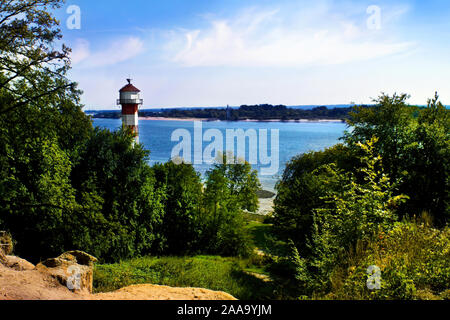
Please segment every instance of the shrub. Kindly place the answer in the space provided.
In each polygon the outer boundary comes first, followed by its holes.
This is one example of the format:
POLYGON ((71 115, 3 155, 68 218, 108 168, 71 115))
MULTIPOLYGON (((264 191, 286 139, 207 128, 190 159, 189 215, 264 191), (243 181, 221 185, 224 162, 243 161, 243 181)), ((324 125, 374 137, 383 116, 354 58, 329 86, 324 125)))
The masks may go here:
POLYGON ((442 227, 446 225, 450 216, 449 203, 449 190, 450 128, 450 111, 440 102, 437 93, 434 98, 429 100, 426 108, 420 108, 409 106, 406 102, 409 96, 405 94, 389 96, 384 94, 375 100, 376 106, 371 108, 358 107, 351 115, 348 123, 353 129, 345 134, 345 142, 351 148, 358 142, 367 143, 374 135, 379 139, 374 146, 377 153, 382 156, 386 173, 395 181, 399 181, 399 192, 406 195, 411 199, 401 206, 399 212, 401 217, 409 215, 418 215, 427 210, 434 218, 435 225, 442 227))
POLYGON ((336 190, 340 188, 342 181, 336 180, 336 176, 331 176, 326 170, 317 170, 325 165, 335 163, 336 169, 349 170, 359 164, 352 154, 351 150, 346 146, 339 144, 324 151, 307 153, 292 159, 287 165, 282 178, 277 184, 276 188, 278 193, 274 202, 274 215, 270 222, 274 224, 274 229, 280 238, 286 241, 289 239, 293 240, 298 248, 303 251, 307 249, 306 246, 307 239, 311 237, 312 228, 314 217, 314 210, 318 208, 324 208, 326 204, 323 196, 331 189, 336 190))
POLYGON ((6 232, 2 231, 0 231, 0 250, 6 255, 10 255, 13 251, 13 242, 10 234, 6 232))
POLYGON ((386 233, 379 233, 375 240, 366 244, 358 254, 351 253, 333 270, 332 277, 335 284, 328 297, 339 299, 399 299, 403 300, 416 299, 435 299, 444 298, 449 290, 450 278, 450 228, 438 230, 417 221, 397 223, 393 229, 386 233), (381 290, 368 291, 366 284, 367 276, 367 268, 371 265, 377 265, 381 270, 381 290))

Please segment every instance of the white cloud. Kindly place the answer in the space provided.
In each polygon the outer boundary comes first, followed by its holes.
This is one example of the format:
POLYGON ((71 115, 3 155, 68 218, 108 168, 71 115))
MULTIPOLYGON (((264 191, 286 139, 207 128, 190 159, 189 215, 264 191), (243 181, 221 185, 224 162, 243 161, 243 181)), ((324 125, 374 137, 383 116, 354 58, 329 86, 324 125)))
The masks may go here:
MULTIPOLYGON (((380 31, 367 30, 365 10, 356 18, 350 18, 343 14, 338 14, 331 9, 322 5, 317 8, 310 8, 309 12, 300 12, 297 20, 292 12, 287 15, 279 10, 248 10, 230 19, 210 19, 210 24, 207 28, 192 30, 178 30, 168 45, 171 61, 186 67, 215 67, 219 66, 234 67, 297 67, 340 64, 358 61, 363 61, 405 52, 414 46, 413 42, 395 40, 386 26, 380 31)), ((402 10, 389 15, 389 20, 407 11, 402 10)))
POLYGON ((112 42, 104 49, 92 52, 90 48, 91 47, 90 42, 84 39, 78 39, 75 43, 71 57, 73 63, 76 67, 87 68, 93 68, 114 65, 118 63, 126 61, 140 54, 144 51, 144 44, 142 40, 136 37, 130 37, 112 42))
POLYGON ((71 57, 72 64, 77 64, 86 59, 90 56, 90 42, 84 39, 77 39, 74 46, 72 50, 71 57))

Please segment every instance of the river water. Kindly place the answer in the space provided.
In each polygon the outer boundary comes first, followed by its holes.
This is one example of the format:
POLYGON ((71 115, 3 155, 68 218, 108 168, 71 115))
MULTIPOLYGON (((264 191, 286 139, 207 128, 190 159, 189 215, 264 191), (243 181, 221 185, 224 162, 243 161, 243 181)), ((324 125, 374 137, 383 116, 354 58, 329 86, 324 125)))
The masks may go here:
MULTIPOLYGON (((150 152, 150 164, 163 163, 170 160, 174 149, 182 140, 181 138, 172 141, 172 134, 179 132, 189 134, 191 141, 191 162, 196 161, 196 151, 200 150, 200 161, 203 152, 215 139, 204 140, 204 135, 209 132, 223 134, 223 146, 226 151, 226 143, 227 133, 240 129, 247 131, 257 132, 258 142, 251 152, 248 138, 245 149, 246 160, 258 152, 257 163, 252 165, 260 174, 260 180, 264 189, 273 191, 276 183, 282 174, 286 164, 291 158, 297 155, 311 151, 318 151, 337 144, 347 128, 345 123, 337 122, 253 122, 245 121, 231 122, 225 121, 197 122, 197 132, 192 121, 152 120, 139 120, 140 141, 150 152), (267 162, 261 163, 260 156, 265 154, 269 156, 277 156, 279 160, 277 167, 275 161, 271 161, 273 170, 267 170, 270 166, 267 162), (267 152, 262 152, 264 148, 260 148, 261 137, 259 133, 267 129, 267 152), (273 144, 271 138, 276 136, 278 131, 278 139, 279 147, 273 150, 275 154, 271 154, 273 144), (202 146, 194 145, 200 141, 202 146), (262 175, 264 168, 266 168, 266 173, 262 175), (202 130, 198 131, 201 124, 202 130), (214 132, 208 129, 216 129, 214 132)), ((112 130, 120 129, 121 119, 94 119, 94 125, 112 130)), ((211 167, 209 163, 194 164, 195 169, 203 174, 211 167)), ((237 154, 237 141, 235 152, 237 154)))

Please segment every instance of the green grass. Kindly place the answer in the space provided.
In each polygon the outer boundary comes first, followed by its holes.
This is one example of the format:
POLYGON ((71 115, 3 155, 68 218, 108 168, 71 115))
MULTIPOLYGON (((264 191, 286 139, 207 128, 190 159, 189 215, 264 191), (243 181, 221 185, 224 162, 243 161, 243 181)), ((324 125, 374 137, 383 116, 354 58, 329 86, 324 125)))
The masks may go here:
POLYGON ((96 265, 94 272, 94 292, 110 292, 129 285, 147 283, 177 287, 195 287, 227 292, 237 298, 245 300, 256 299, 274 299, 281 298, 273 284, 265 282, 247 273, 246 271, 261 273, 261 269, 254 269, 250 259, 228 258, 217 256, 197 256, 193 257, 148 257, 138 258, 116 264, 104 265, 96 265))
MULTIPOLYGON (((270 275, 265 268, 265 257, 256 254, 248 258, 227 257, 215 256, 171 257, 147 257, 137 258, 114 264, 96 265, 94 271, 94 292, 110 292, 133 284, 150 284, 165 285, 175 287, 194 287, 227 292, 240 300, 253 300, 282 299, 287 297, 284 292, 285 290, 274 282, 266 282, 257 275, 270 275)), ((261 216, 250 215, 246 217, 248 222, 247 227, 251 235, 256 248, 266 253, 270 252, 271 244, 270 237, 271 225, 264 224, 261 216)))
POLYGON ((254 244, 256 248, 262 251, 266 254, 275 257, 279 255, 285 255, 287 246, 285 242, 276 239, 276 238, 272 232, 272 224, 263 223, 258 221, 252 221, 248 223, 247 227, 251 235, 254 244))
POLYGON ((256 221, 262 223, 265 221, 266 217, 266 216, 254 213, 248 212, 244 212, 242 213, 245 220, 250 223, 256 221))
POLYGON ((267 235, 270 235, 271 230, 272 226, 255 221, 251 221, 247 226, 248 229, 252 237, 255 246, 259 249, 264 251, 264 250, 268 248, 270 244, 267 235))

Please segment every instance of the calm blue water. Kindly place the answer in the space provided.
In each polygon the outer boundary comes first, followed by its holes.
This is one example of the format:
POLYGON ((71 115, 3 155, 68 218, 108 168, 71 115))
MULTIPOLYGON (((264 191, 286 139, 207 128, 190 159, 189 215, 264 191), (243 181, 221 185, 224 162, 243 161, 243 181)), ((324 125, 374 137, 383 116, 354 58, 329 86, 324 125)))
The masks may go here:
MULTIPOLYGON (((277 181, 282 174, 286 163, 293 157, 300 154, 311 151, 318 151, 334 145, 339 142, 339 138, 343 136, 346 126, 344 123, 309 122, 305 123, 279 122, 235 122, 218 121, 214 122, 203 122, 203 133, 208 129, 219 129, 225 138, 226 129, 241 129, 245 130, 252 129, 267 129, 269 133, 268 137, 269 145, 269 156, 270 154, 270 129, 279 129, 279 159, 280 163, 278 173, 270 176, 259 176, 264 189, 273 191, 277 181)), ((150 164, 161 163, 168 162, 171 158, 172 149, 179 143, 170 141, 173 132, 178 129, 187 129, 194 138, 194 122, 174 121, 168 121, 140 120, 139 124, 140 128, 140 142, 151 152, 150 157, 150 164)), ((121 125, 121 119, 94 119, 94 125, 112 130, 118 129, 121 125)), ((210 165, 202 164, 204 165, 195 165, 196 170, 204 174, 210 165)), ((254 168, 260 171, 261 165, 254 165, 254 168)), ((203 142, 203 149, 210 143, 208 142, 203 142)), ((248 143, 246 149, 248 151, 248 143)))

